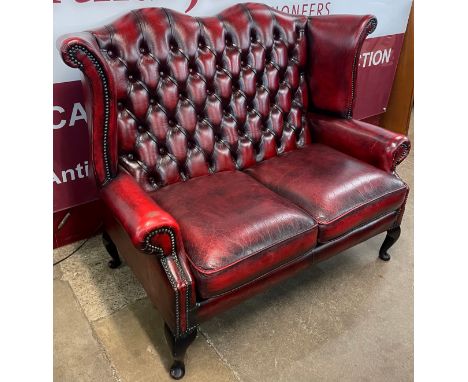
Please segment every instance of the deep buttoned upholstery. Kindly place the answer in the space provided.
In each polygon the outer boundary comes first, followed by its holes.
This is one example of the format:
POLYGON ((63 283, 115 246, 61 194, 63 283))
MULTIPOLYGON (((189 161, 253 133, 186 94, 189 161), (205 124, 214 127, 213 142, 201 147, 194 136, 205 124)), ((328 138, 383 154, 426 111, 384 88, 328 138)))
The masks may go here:
POLYGON ((90 32, 97 44, 113 85, 112 101, 116 108, 116 130, 118 162, 134 176, 146 191, 152 191, 163 186, 215 172, 247 168, 255 163, 309 143, 310 139, 307 123, 308 93, 305 72, 307 53, 305 30, 307 19, 276 12, 263 5, 239 5, 216 17, 194 18, 166 9, 152 8, 137 10, 125 16, 109 26, 90 32))

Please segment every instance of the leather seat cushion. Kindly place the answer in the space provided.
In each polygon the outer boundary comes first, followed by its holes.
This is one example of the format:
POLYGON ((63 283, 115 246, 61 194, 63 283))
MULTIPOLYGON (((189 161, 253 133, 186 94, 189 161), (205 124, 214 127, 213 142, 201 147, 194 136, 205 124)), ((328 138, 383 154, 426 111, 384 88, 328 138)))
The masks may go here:
POLYGON ((174 217, 180 225, 184 244, 196 283, 198 293, 203 298, 210 298, 234 289, 307 252, 314 248, 317 242, 318 227, 315 221, 305 212, 286 199, 271 191, 248 175, 238 171, 227 171, 191 179, 165 187, 151 194, 155 201, 174 217))
POLYGON ((332 240, 361 225, 369 222, 389 212, 396 210, 401 207, 405 200, 407 193, 407 186, 399 178, 324 145, 318 144, 312 144, 304 148, 289 152, 258 164, 245 171, 250 175, 281 196, 290 200, 307 212, 319 223, 318 241, 322 243, 332 240))

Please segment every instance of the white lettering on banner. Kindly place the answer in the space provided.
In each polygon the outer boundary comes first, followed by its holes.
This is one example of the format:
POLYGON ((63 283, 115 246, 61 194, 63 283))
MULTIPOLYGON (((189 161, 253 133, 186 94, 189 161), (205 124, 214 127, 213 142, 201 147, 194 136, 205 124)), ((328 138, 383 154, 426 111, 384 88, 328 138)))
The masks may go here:
POLYGON ((290 14, 297 15, 315 16, 328 15, 330 14, 330 10, 331 2, 322 3, 324 2, 319 2, 317 3, 298 3, 294 4, 280 5, 276 6, 276 9, 290 14))
MULTIPOLYGON (((55 129, 59 129, 63 127, 66 123, 66 121, 67 120, 63 119, 57 124, 53 124, 53 128, 55 129)), ((62 114, 66 111, 61 107, 59 106, 53 106, 53 110, 54 112, 58 112, 62 114)))
MULTIPOLYGON (((73 104, 73 106, 68 126, 73 127, 77 121, 82 120, 87 121, 87 116, 83 105, 79 102, 73 104)), ((60 120, 57 124, 53 124, 53 129, 60 129, 65 126, 67 122, 66 118, 60 120)), ((53 111, 64 115, 66 111, 63 107, 56 105, 53 107, 53 111)))
POLYGON ((78 179, 82 179, 88 176, 89 172, 88 171, 88 160, 83 163, 84 164, 78 163, 75 168, 66 169, 61 171, 61 178, 53 171, 53 182, 57 184, 66 183, 69 181, 74 181, 78 179), (84 169, 84 174, 83 172, 84 169))
POLYGON ((374 52, 365 52, 361 54, 362 61, 362 65, 359 65, 363 67, 363 68, 371 66, 376 66, 386 64, 388 64, 390 61, 392 51, 392 47, 388 49, 378 50, 374 52))
POLYGON ((72 114, 70 120, 70 126, 74 126, 76 121, 79 120, 84 120, 86 123, 87 121, 86 113, 81 103, 75 103, 73 107, 72 114))

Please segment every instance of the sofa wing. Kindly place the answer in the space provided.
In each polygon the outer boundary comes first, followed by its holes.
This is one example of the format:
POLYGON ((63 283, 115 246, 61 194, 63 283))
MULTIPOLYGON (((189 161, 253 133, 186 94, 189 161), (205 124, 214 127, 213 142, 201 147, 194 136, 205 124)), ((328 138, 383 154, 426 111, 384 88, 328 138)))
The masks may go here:
POLYGON ((311 113, 310 112, 309 117, 312 133, 312 138, 314 142, 324 144, 372 165, 385 171, 391 173, 395 171, 397 165, 401 163, 407 156, 410 150, 410 142, 407 136, 390 131, 380 127, 357 120, 338 118, 311 113))
POLYGON ((329 15, 331 16, 309 17, 307 27, 309 50, 309 57, 308 80, 311 105, 314 110, 326 111, 347 118, 352 117, 352 111, 354 102, 355 88, 360 51, 366 36, 373 32, 378 24, 375 17, 371 15, 360 16, 354 15, 329 15))

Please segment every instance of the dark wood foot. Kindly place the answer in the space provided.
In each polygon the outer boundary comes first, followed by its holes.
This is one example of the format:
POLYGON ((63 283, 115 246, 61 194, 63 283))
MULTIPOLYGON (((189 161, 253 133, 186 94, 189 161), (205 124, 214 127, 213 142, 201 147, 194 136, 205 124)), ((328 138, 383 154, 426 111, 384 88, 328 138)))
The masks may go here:
POLYGON ((393 245, 398 239, 400 235, 401 231, 400 227, 396 227, 387 231, 387 235, 379 251, 379 258, 383 260, 384 261, 389 261, 391 257, 387 252, 389 248, 393 246, 393 245))
POLYGON ((112 241, 109 235, 104 231, 102 235, 102 241, 107 251, 111 257, 112 259, 108 262, 108 266, 112 269, 118 268, 121 264, 122 263, 115 245, 112 241))
POLYGON ((186 351, 189 346, 195 339, 197 335, 197 328, 185 336, 176 338, 173 334, 169 328, 165 323, 165 334, 166 340, 170 348, 173 359, 173 363, 170 369, 170 376, 174 379, 178 380, 184 377, 185 371, 184 359, 186 351))

